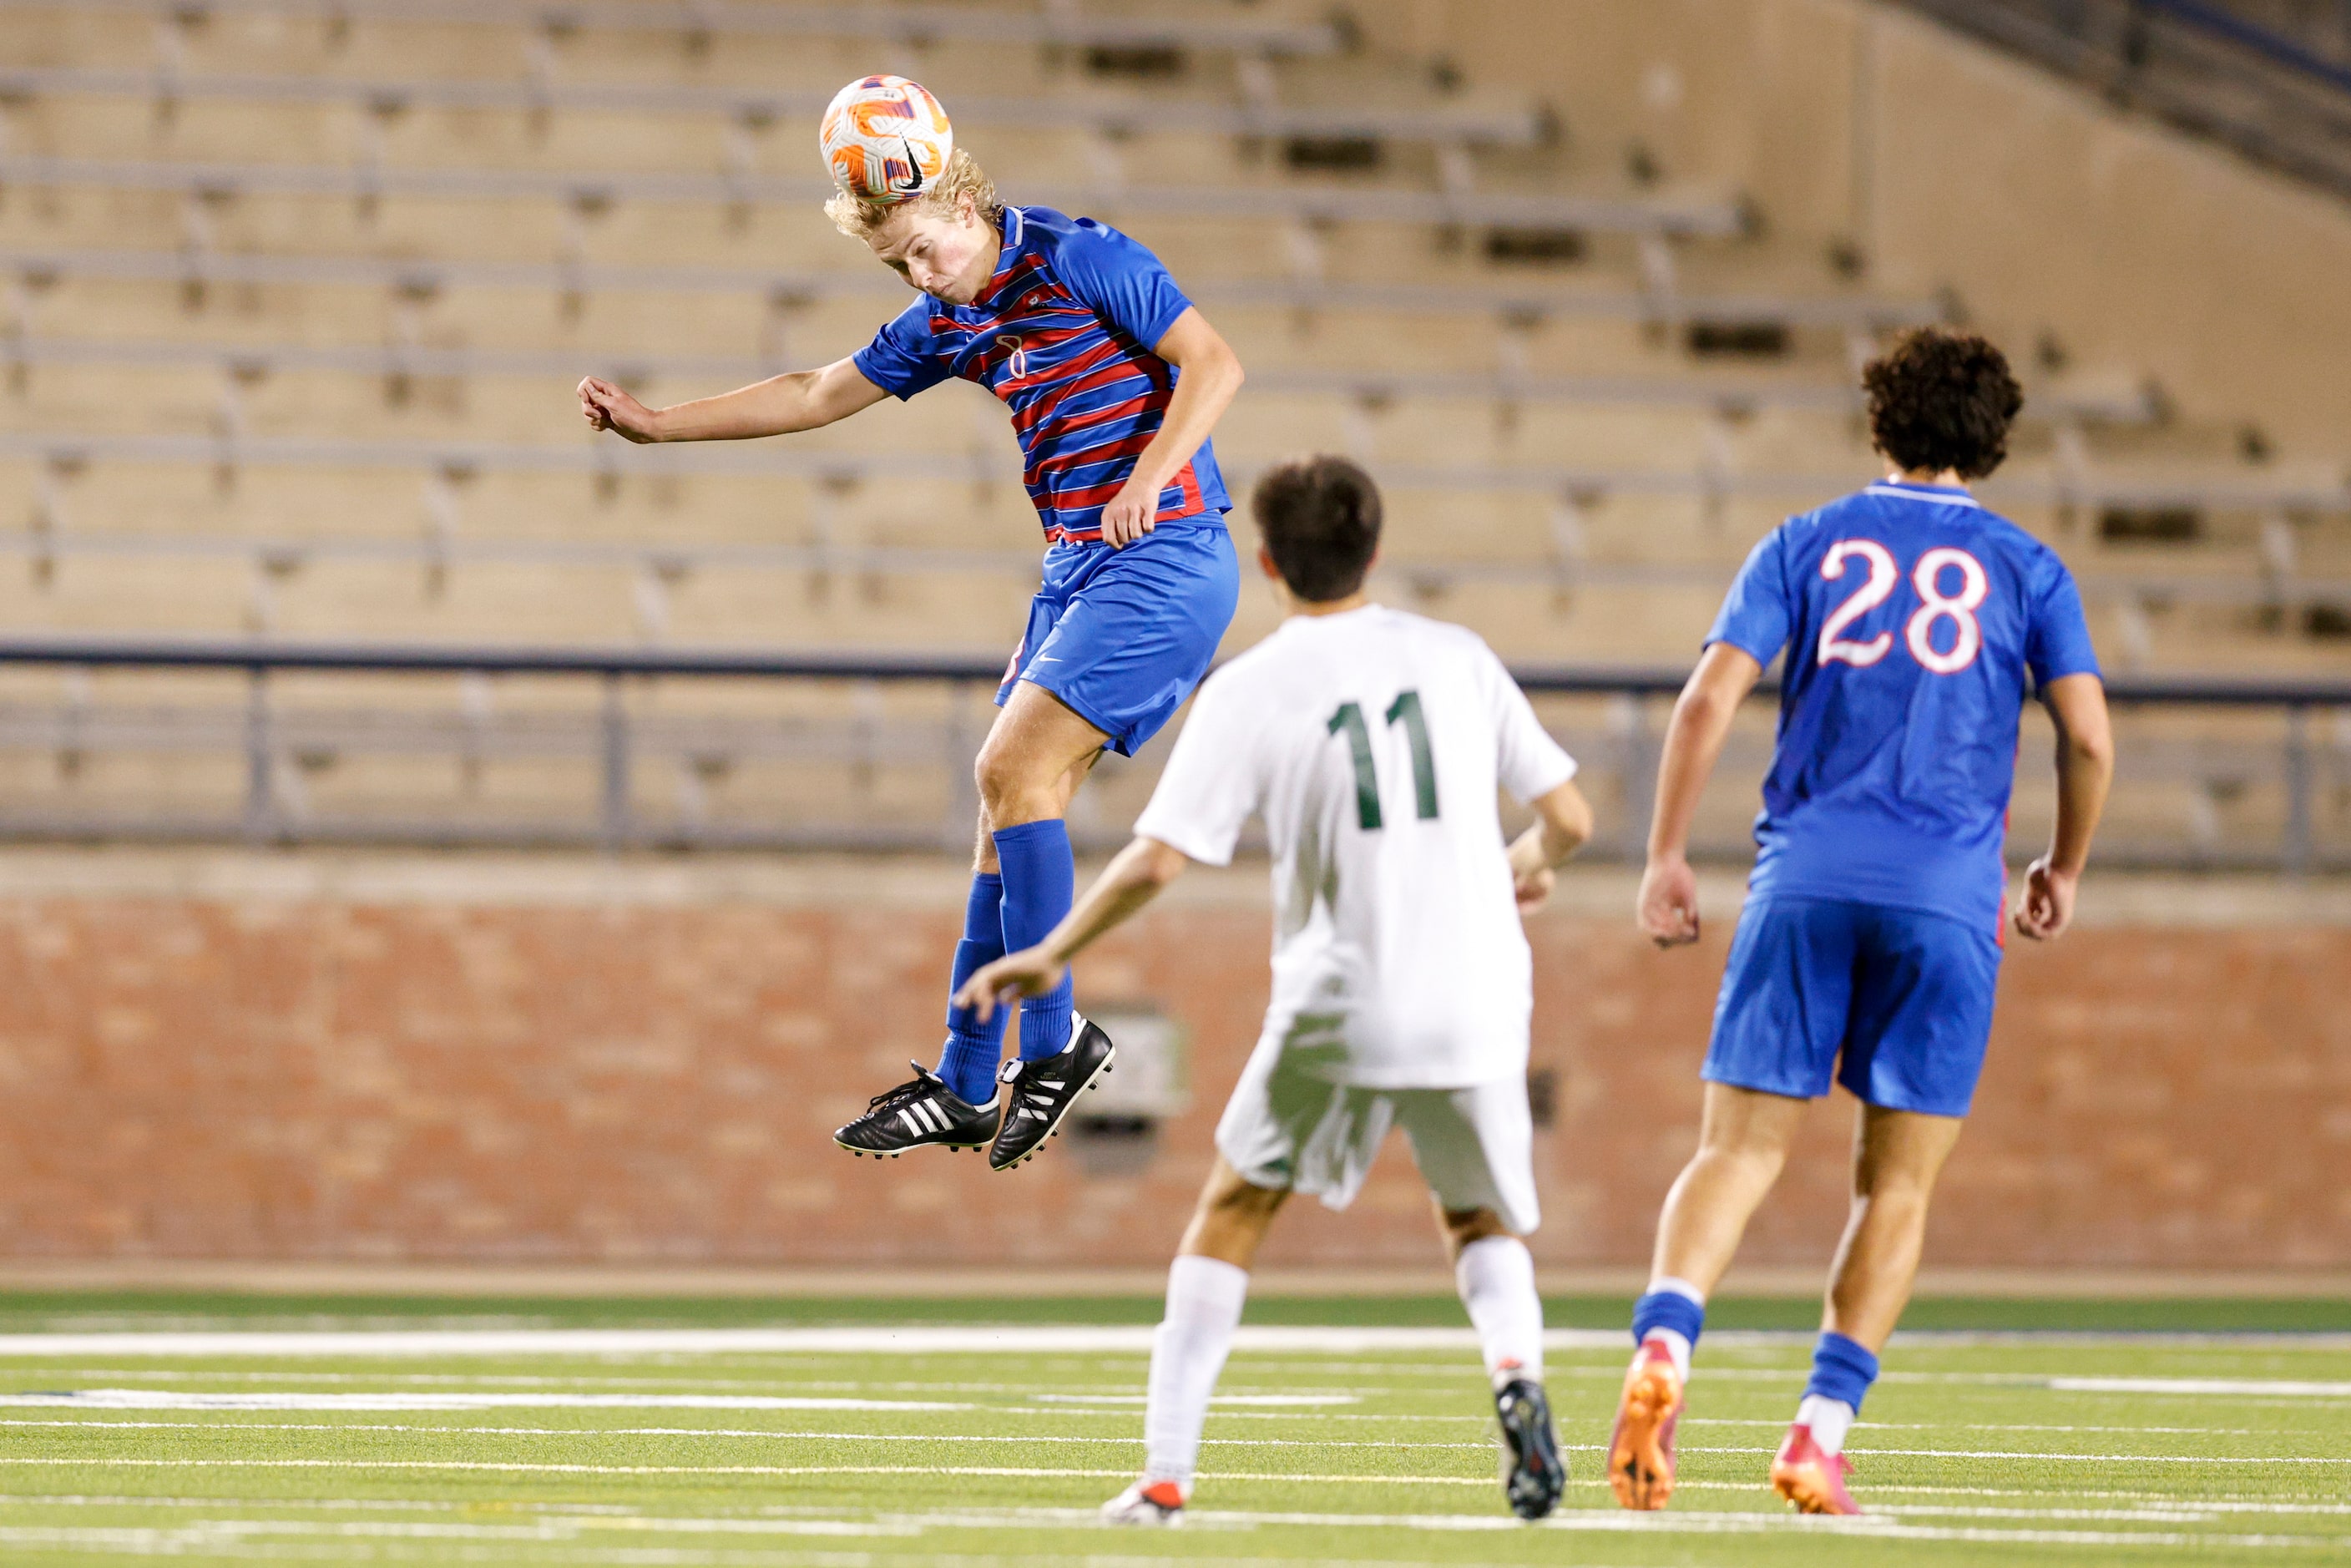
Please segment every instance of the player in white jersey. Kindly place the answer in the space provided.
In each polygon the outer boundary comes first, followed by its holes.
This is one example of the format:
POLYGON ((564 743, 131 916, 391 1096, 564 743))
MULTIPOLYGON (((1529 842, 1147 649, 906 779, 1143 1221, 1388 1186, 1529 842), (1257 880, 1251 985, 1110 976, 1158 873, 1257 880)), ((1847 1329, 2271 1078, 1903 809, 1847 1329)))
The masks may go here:
POLYGON ((1380 499, 1368 476, 1343 458, 1291 461, 1265 476, 1252 497, 1262 564, 1288 613, 1275 633, 1207 678, 1130 844, 1043 943, 981 968, 957 998, 982 1009, 1057 985, 1071 957, 1139 910, 1191 862, 1227 865, 1248 817, 1261 816, 1271 852, 1275 928, 1272 998, 1263 1031, 1217 1130, 1217 1157, 1170 1272, 1165 1319, 1154 1341, 1143 1477, 1102 1510, 1115 1522, 1175 1522, 1188 1500, 1207 1406, 1241 1314, 1249 1266, 1276 1213, 1292 1191, 1346 1207, 1392 1126, 1402 1126, 1434 1198, 1493 1386, 1507 1463, 1506 1497, 1521 1517, 1541 1518, 1557 1502, 1565 1478, 1541 1379, 1541 1314, 1525 1236, 1539 1223, 1526 1086, 1532 963, 1519 915, 1549 895, 1553 873, 1590 835, 1591 811, 1572 779, 1576 765, 1549 737, 1497 656, 1470 631, 1371 604, 1362 586, 1378 549, 1380 499), (1507 846, 1499 825, 1498 787, 1535 808, 1539 821, 1507 846))

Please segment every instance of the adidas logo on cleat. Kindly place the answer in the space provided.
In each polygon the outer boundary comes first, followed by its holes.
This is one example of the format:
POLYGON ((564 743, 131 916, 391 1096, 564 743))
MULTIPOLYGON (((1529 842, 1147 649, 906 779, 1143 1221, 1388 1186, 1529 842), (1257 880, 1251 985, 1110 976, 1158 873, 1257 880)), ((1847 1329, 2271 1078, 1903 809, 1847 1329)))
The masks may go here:
POLYGON ((935 1073, 914 1063, 914 1079, 872 1098, 865 1113, 835 1132, 835 1142, 855 1157, 898 1158, 914 1148, 937 1146, 952 1150, 986 1148, 998 1134, 1001 1116, 998 1098, 978 1106, 963 1100, 935 1073))
POLYGON ((1114 1048, 1104 1030, 1081 1015, 1072 1014, 1070 1041, 1057 1055, 1032 1061, 1016 1059, 1006 1063, 999 1076, 1006 1110, 989 1153, 990 1167, 1007 1171, 1028 1162, 1057 1132, 1079 1096, 1110 1069, 1114 1048))

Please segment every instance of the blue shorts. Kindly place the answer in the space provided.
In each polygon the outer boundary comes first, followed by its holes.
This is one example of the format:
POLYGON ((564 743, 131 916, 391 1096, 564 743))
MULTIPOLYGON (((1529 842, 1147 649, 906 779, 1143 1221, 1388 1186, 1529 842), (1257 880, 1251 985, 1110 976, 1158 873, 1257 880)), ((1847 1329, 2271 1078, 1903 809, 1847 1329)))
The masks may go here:
POLYGON ((1873 1106, 1950 1116, 1967 1114, 1986 1053, 2001 952, 1996 935, 1947 916, 1854 902, 1771 895, 1749 901, 1740 919, 1721 987, 1703 1078, 1741 1088, 1798 1098, 1824 1096, 1834 1080, 1873 1106))
POLYGON ((1134 543, 1117 550, 1105 544, 1057 545, 1045 556, 1043 585, 1031 601, 1025 634, 995 699, 999 707, 1008 701, 1016 682, 1023 679, 1048 691, 1108 737, 1108 747, 1129 757, 1166 724, 1207 674, 1238 603, 1239 564, 1221 516, 1211 515, 1164 521, 1134 543))

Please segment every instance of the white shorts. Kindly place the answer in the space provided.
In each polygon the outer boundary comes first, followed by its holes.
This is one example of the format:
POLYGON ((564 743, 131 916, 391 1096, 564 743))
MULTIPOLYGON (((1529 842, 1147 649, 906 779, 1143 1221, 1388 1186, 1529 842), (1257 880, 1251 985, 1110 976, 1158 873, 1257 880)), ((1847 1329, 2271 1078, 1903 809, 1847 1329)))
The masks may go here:
POLYGON ((1344 1209, 1358 1193, 1391 1126, 1402 1126, 1424 1180, 1447 1212, 1491 1208, 1513 1234, 1531 1235, 1541 1221, 1531 1163, 1531 1118, 1522 1076, 1463 1088, 1374 1088, 1333 1083, 1301 1068, 1277 1049, 1254 1053, 1221 1117, 1216 1134, 1217 1149, 1238 1173, 1254 1186, 1311 1194, 1333 1209, 1344 1209))

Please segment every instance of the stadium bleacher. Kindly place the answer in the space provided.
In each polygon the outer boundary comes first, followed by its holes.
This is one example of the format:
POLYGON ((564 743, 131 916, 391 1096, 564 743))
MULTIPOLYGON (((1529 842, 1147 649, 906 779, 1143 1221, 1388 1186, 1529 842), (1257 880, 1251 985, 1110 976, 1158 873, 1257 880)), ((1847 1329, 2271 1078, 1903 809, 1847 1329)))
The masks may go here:
MULTIPOLYGON (((1604 108, 1459 87, 1361 30, 1235 6, 1105 16, 1068 7, 566 5, 5 0, 10 42, 0 62, 0 480, 22 523, 0 531, 0 612, 26 628, 997 649, 1015 624, 1037 549, 1012 444, 992 402, 958 386, 805 439, 746 446, 634 449, 580 430, 569 383, 593 370, 672 400, 848 352, 904 292, 815 213, 814 120, 835 85, 881 55, 935 86, 1011 196, 1100 213, 1154 246, 1237 345, 1253 377, 1218 443, 1238 480, 1294 448, 1335 446, 1368 460, 1392 492, 1391 591, 1478 626, 1516 659, 1656 661, 1684 658, 1745 549, 1781 515, 1847 487, 1872 466, 1850 382, 1858 361, 1892 329, 1964 314, 1963 299, 1889 296, 1777 238, 1772 215, 1728 176, 1662 180, 1583 155, 1618 136, 1604 108)), ((2244 465, 2225 423, 2191 418, 2133 364, 2074 365, 2020 343, 2032 419, 1990 497, 2066 549, 2119 664, 2149 668, 2323 669, 2351 581, 2340 526, 2351 497, 2340 464, 2244 465)), ((13 685, 48 715, 52 678, 16 674, 13 685)), ((1236 644, 1268 623, 1247 603, 1236 644)), ((935 737, 900 746, 935 768, 935 737)))

